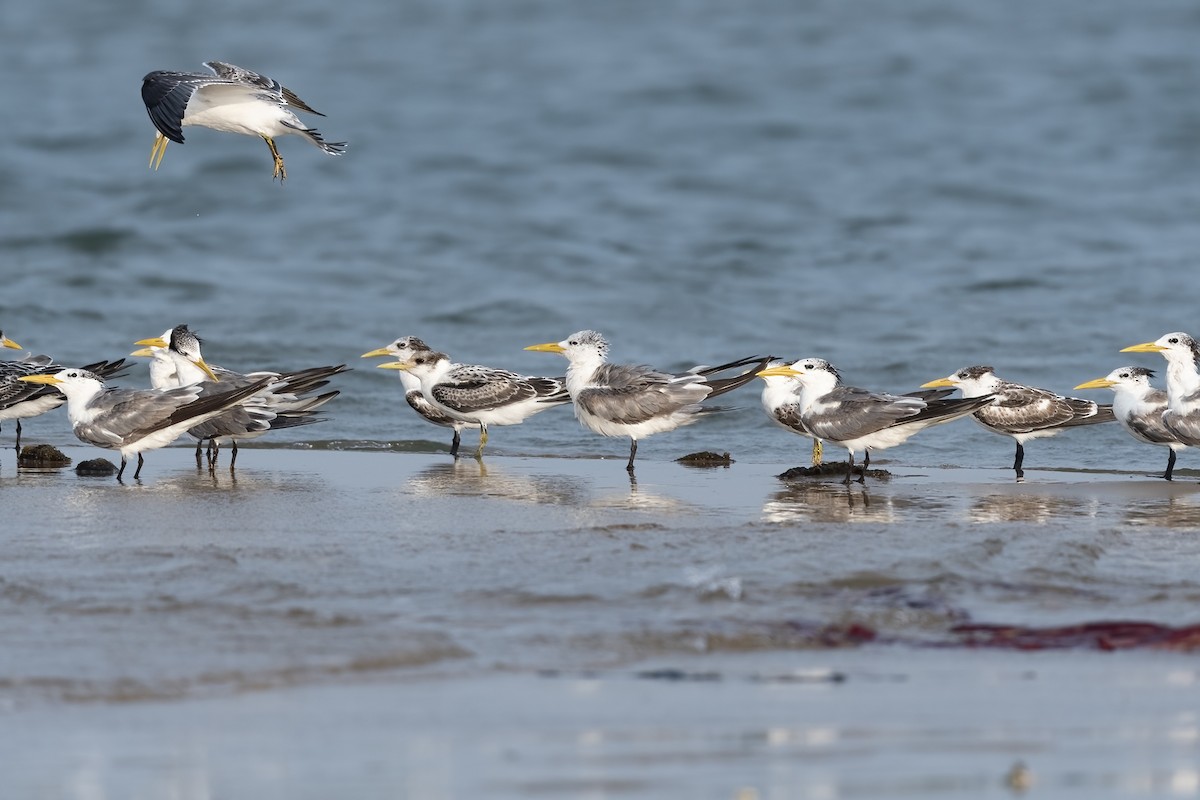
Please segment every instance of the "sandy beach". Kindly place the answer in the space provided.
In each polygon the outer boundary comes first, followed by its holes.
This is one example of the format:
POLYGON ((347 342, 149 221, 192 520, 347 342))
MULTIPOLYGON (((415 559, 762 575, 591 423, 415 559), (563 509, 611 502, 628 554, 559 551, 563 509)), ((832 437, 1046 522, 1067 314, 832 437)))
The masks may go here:
MULTIPOLYGON (((480 462, 432 453, 243 448, 236 473, 195 468, 189 448, 151 453, 141 483, 78 477, 70 470, 14 471, 11 454, 0 460, 0 491, 6 514, 0 748, 10 755, 5 794, 15 797, 626 797, 801 798, 1011 795, 1004 776, 1020 761, 1052 796, 1183 796, 1196 789, 1193 657, 1156 642, 1047 634, 1047 627, 1134 620, 1168 629, 1193 623, 1195 541, 1178 534, 1200 520, 1200 486, 1124 474, 1032 470, 1019 486, 1005 470, 917 469, 892 464, 893 478, 848 488, 829 480, 781 482, 779 465, 744 463, 709 470, 647 460, 632 487, 620 459, 496 458, 480 462), (982 645, 961 632, 968 625, 1016 625, 1027 639, 1021 647, 982 645)), ((76 461, 97 451, 65 448, 76 461)))

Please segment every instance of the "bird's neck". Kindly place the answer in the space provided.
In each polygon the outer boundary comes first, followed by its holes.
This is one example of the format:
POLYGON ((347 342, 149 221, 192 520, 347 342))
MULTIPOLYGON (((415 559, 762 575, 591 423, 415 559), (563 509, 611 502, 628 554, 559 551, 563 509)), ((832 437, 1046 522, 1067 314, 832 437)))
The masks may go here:
POLYGON ((1189 359, 1171 359, 1168 364, 1167 379, 1167 387, 1169 403, 1173 408, 1179 403, 1200 389, 1200 375, 1197 371, 1195 364, 1189 359))
POLYGON ((597 354, 591 354, 570 360, 566 373, 566 388, 572 399, 592 384, 596 371, 605 364, 605 359, 597 354))

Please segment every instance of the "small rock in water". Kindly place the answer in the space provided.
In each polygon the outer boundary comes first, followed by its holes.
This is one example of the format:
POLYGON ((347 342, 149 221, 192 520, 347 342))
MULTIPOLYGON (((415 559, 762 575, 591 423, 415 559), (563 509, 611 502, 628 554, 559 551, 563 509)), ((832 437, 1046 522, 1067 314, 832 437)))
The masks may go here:
POLYGON ((98 458, 80 462, 77 466, 75 472, 80 476, 110 476, 117 472, 117 466, 107 459, 103 458, 98 458))
POLYGON ((71 459, 53 446, 42 444, 23 447, 18 459, 18 467, 37 468, 65 467, 71 465, 71 459))
POLYGON ((686 455, 676 459, 676 462, 689 466, 703 467, 730 466, 734 461, 728 452, 721 454, 708 451, 703 451, 686 455))

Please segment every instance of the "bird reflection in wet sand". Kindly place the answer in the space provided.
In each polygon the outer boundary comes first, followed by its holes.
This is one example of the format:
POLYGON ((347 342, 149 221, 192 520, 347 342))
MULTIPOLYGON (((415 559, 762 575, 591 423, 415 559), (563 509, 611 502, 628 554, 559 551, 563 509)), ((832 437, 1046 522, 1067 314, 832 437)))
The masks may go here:
POLYGON ((968 519, 975 523, 997 523, 1020 522, 1043 524, 1059 519, 1069 518, 1074 519, 1096 516, 1099 499, 1094 497, 1020 493, 1015 492, 990 494, 972 499, 968 512, 968 519))
POLYGON ((838 484, 814 483, 794 483, 777 492, 764 504, 762 513, 764 521, 776 523, 815 522, 896 522, 898 518, 890 495, 886 494, 873 499, 865 487, 855 487, 838 484))
POLYGON ((1190 493, 1178 495, 1174 494, 1157 502, 1147 502, 1145 498, 1139 498, 1129 503, 1125 509, 1123 517, 1125 524, 1132 526, 1143 526, 1188 529, 1200 529, 1200 494, 1190 493))
POLYGON ((584 481, 558 475, 517 475, 490 468, 481 460, 456 459, 452 462, 435 464, 415 474, 408 482, 408 489, 415 494, 425 496, 472 497, 496 498, 547 505, 583 505, 588 497, 587 487, 584 481))

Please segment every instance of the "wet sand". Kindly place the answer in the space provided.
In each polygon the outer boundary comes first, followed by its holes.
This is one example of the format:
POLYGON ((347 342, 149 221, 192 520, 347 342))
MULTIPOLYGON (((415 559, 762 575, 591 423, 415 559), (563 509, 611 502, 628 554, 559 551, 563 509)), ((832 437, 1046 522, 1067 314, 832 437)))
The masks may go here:
MULTIPOLYGON (((1185 534, 1200 525, 1200 485, 1129 474, 1031 470, 1019 486, 1005 470, 919 469, 883 461, 894 478, 846 488, 829 479, 784 483, 773 477, 789 465, 741 463, 709 470, 647 460, 632 487, 620 459, 501 458, 452 462, 443 454, 243 448, 236 473, 194 468, 189 450, 174 448, 150 454, 141 482, 76 477, 70 470, 16 471, 11 452, 0 457, 0 490, 5 516, 0 668, 0 752, 6 753, 5 797, 325 798, 624 797, 782 798, 1012 796, 1003 778, 1018 761, 1029 766, 1037 797, 1186 796, 1199 790, 1194 656, 1155 647, 1046 646, 1034 652, 968 647, 952 631, 964 622, 1044 626, 1129 618, 1174 626, 1194 623, 1196 545, 1185 534)), ((64 449, 77 462, 97 451, 64 449)))

